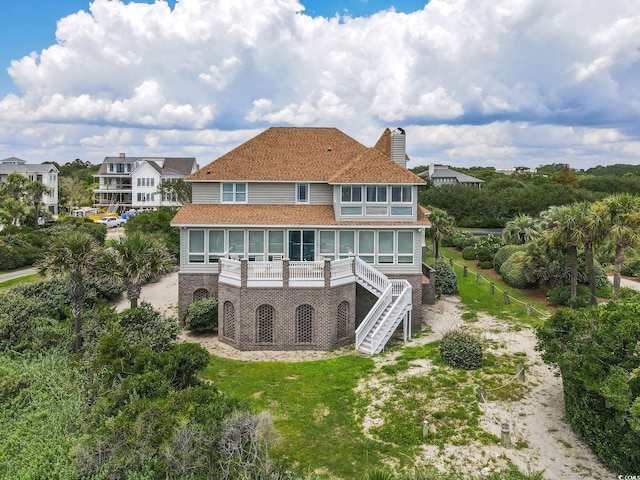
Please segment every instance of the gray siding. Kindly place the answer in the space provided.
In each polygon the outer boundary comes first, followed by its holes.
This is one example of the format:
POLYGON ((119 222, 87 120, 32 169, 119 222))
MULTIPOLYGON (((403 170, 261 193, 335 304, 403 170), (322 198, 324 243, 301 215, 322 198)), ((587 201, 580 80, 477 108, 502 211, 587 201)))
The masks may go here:
POLYGON ((333 205, 333 186, 326 184, 315 184, 313 182, 310 186, 310 203, 314 205, 333 205))
POLYGON ((220 204, 220 183, 207 182, 197 183, 193 182, 192 185, 192 204, 220 204))
MULTIPOLYGON (((275 182, 256 182, 252 183, 248 183, 248 204, 295 204, 296 194, 295 183, 275 182)), ((192 204, 220 204, 220 183, 206 182, 199 183, 195 181, 192 185, 192 204)), ((322 184, 310 183, 310 205, 329 205, 333 204, 333 187, 328 184, 322 184)))
POLYGON ((295 204, 295 184, 291 183, 286 183, 267 182, 263 183, 248 183, 248 203, 253 204, 295 204))

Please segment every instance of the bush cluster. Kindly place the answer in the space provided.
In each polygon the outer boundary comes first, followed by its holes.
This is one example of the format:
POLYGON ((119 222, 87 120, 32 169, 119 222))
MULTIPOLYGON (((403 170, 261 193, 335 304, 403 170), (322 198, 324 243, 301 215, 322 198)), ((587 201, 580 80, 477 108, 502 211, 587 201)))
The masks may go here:
POLYGON ((436 275, 436 281, 435 290, 437 295, 454 295, 458 294, 458 281, 452 266, 446 262, 441 260, 439 260, 434 263, 434 268, 436 275))
POLYGON ((218 325, 218 302, 216 298, 212 297, 208 297, 194 302, 188 306, 185 312, 183 320, 184 327, 192 332, 197 333, 211 332, 217 329, 218 325))
POLYGON ((468 370, 476 369, 482 367, 482 346, 478 339, 472 335, 461 330, 455 330, 447 333, 441 341, 440 348, 440 356, 443 362, 453 367, 468 370))
POLYGON ((589 290, 583 286, 578 286, 576 299, 571 300, 571 285, 559 285, 548 290, 546 299, 554 305, 561 306, 569 306, 573 308, 581 308, 585 307, 589 304, 590 296, 589 290))
POLYGON ((476 251, 474 247, 475 246, 467 246, 463 248, 462 252, 462 256, 464 260, 474 260, 476 257, 476 251))
POLYGON ((640 305, 636 302, 620 301, 581 310, 562 309, 553 314, 538 331, 538 348, 543 351, 543 360, 559 366, 563 381, 566 417, 576 433, 582 436, 604 463, 621 472, 635 471, 640 463, 640 383, 640 346, 640 305))
POLYGON ((526 273, 526 259, 527 257, 526 252, 519 251, 512 254, 502 265, 500 271, 504 282, 511 287, 519 289, 524 289, 532 287, 534 284, 527 280, 526 273))
POLYGON ((494 264, 494 269, 497 273, 501 274, 501 268, 504 262, 514 253, 518 251, 524 251, 526 248, 526 246, 514 245, 505 245, 498 250, 495 255, 493 260, 494 264))

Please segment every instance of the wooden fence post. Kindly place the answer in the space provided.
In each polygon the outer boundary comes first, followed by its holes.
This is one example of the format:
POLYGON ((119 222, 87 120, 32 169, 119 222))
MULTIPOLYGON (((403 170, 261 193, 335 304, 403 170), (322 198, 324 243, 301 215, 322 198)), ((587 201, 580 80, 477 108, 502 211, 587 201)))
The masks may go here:
POLYGON ((503 447, 508 449, 511 447, 510 436, 510 431, 509 424, 507 423, 502 423, 501 426, 501 442, 503 447))
POLYGON ((532 316, 533 314, 533 309, 531 304, 527 304, 527 314, 528 316, 532 316))
POLYGON ((491 282, 490 285, 490 294, 495 294, 495 286, 494 282, 491 282))
POLYGON ((463 268, 463 277, 467 277, 468 275, 468 268, 469 267, 465 266, 463 268))
POLYGON ((504 304, 510 304, 510 301, 508 292, 504 292, 504 304))
POLYGON ((484 386, 480 386, 478 387, 477 388, 477 396, 478 402, 482 403, 486 403, 486 399, 485 388, 484 386))

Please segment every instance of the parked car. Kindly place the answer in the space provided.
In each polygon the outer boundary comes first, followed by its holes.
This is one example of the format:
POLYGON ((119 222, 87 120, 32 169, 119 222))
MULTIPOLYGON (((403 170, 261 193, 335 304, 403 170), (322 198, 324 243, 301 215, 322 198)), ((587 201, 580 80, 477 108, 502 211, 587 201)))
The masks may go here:
POLYGON ((105 225, 106 228, 120 227, 123 226, 123 225, 125 221, 119 217, 115 217, 107 216, 108 217, 103 217, 96 221, 96 223, 100 223, 105 225))

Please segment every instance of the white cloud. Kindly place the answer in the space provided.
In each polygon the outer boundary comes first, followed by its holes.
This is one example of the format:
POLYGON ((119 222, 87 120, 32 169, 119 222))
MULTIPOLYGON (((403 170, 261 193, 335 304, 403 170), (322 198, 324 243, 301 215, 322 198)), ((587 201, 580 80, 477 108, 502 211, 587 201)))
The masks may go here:
POLYGON ((626 160, 636 153, 640 134, 636 119, 640 113, 640 10, 631 1, 539 0, 430 0, 422 10, 406 15, 389 9, 366 18, 313 18, 304 14, 302 4, 294 0, 180 0, 172 11, 163 0, 152 4, 123 3, 117 0, 93 0, 89 11, 71 15, 57 22, 57 43, 35 54, 12 62, 9 72, 23 95, 8 95, 0 100, 0 154, 15 155, 18 147, 44 158, 51 153, 44 146, 55 146, 56 152, 98 161, 124 147, 164 154, 166 149, 214 154, 271 124, 338 126, 359 140, 372 144, 385 126, 407 126, 409 153, 422 159, 420 151, 470 164, 486 162, 535 165, 567 155, 571 161, 580 162, 579 153, 607 164, 626 160), (221 142, 222 131, 239 131, 231 140, 221 142))

